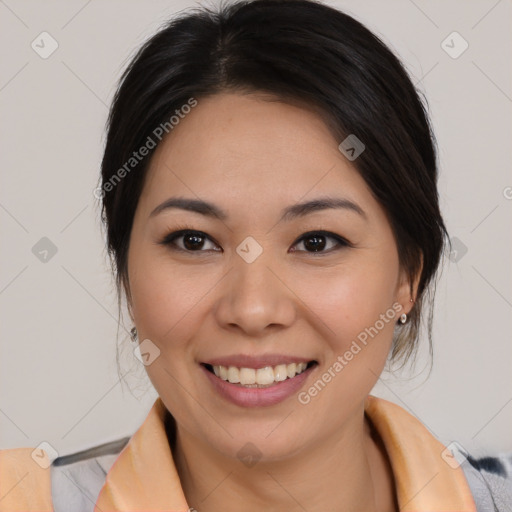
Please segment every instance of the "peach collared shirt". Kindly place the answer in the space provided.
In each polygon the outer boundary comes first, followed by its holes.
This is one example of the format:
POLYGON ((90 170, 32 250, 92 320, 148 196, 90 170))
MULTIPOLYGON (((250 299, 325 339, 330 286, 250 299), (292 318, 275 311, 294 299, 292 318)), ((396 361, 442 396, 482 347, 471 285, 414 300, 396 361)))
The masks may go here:
MULTIPOLYGON (((399 406, 386 400, 369 395, 365 402, 365 411, 381 438, 390 460, 395 480, 399 507, 402 512, 477 512, 476 506, 463 471, 459 465, 447 463, 441 454, 445 451, 445 446, 434 437, 419 420, 399 406)), ((153 405, 145 420, 119 454, 106 476, 104 484, 97 498, 94 512, 125 511, 154 512, 158 511, 187 512, 190 508, 187 503, 173 459, 165 429, 164 421, 166 409, 159 397, 153 405)), ((50 476, 50 468, 46 469, 35 463, 31 456, 33 448, 19 448, 0 451, 0 512, 53 512, 50 476)), ((48 457, 43 451, 41 457, 48 457)))

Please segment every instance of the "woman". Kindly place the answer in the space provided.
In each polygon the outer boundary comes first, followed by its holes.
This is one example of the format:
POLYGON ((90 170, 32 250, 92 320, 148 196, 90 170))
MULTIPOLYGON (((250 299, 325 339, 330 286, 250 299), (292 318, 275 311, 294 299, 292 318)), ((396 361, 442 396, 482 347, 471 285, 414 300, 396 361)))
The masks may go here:
POLYGON ((422 315, 432 313, 431 294, 447 233, 438 205, 435 145, 426 112, 403 66, 382 42, 352 17, 310 0, 254 0, 221 7, 215 13, 202 8, 174 19, 142 47, 125 72, 111 109, 99 193, 120 298, 125 292, 141 359, 159 396, 140 429, 130 438, 52 461, 49 471, 33 461, 47 456, 25 448, 1 452, 2 473, 0 510, 158 510, 206 512, 220 510, 453 511, 505 510, 510 504, 510 463, 505 457, 475 461, 457 445, 444 447, 418 420, 398 406, 369 394, 388 360, 405 363, 414 354, 422 315))

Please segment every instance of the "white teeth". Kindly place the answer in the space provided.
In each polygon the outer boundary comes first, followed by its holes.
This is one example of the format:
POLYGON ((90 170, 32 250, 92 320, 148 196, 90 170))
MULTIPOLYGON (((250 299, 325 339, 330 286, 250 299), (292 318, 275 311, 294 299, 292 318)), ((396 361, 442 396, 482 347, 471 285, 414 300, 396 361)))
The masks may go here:
POLYGON ((256 382, 256 370, 252 368, 241 368, 239 371, 240 384, 244 385, 251 384, 255 384, 256 382))
POLYGON ((227 371, 227 380, 232 383, 239 383, 240 381, 239 371, 237 367, 230 366, 227 371))
POLYGON ((266 385, 271 384, 275 381, 274 374, 274 370, 270 367, 265 367, 256 370, 256 379, 255 379, 257 384, 266 385))
POLYGON ((231 383, 235 384, 239 383, 244 386, 251 387, 272 385, 275 382, 280 382, 285 380, 303 372, 307 366, 307 362, 300 363, 280 364, 274 367, 267 367, 256 369, 243 367, 239 368, 232 366, 213 366, 213 370, 216 376, 231 383))
POLYGON ((288 377, 287 370, 287 365, 283 364, 276 366, 273 371, 274 373, 274 380, 279 382, 280 381, 284 381, 288 377))

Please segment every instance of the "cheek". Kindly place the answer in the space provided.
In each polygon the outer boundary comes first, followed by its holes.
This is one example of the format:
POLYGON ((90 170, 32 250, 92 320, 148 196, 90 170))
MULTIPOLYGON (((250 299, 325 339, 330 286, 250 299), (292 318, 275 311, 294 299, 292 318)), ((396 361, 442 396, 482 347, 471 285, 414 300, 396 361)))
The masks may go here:
POLYGON ((349 349, 353 341, 358 341, 362 349, 357 358, 361 360, 367 358, 376 358, 380 361, 387 356, 398 316, 393 306, 396 281, 398 271, 389 271, 396 266, 393 261, 389 262, 361 262, 351 265, 340 266, 320 276, 316 274, 313 282, 303 278, 301 289, 298 293, 328 328, 324 331, 332 352, 331 356, 335 358, 349 349))
MULTIPOLYGON (((191 275, 189 270, 185 276, 183 266, 179 268, 163 258, 156 257, 148 251, 135 250, 131 256, 130 275, 130 282, 135 320, 143 336, 152 340, 160 346, 172 339, 178 341, 183 337, 179 335, 187 323, 189 314, 198 303, 208 287, 208 283, 191 275)), ((201 277, 206 277, 204 271, 201 277)))
POLYGON ((189 342, 192 335, 197 329, 199 309, 207 292, 214 284, 204 271, 198 276, 198 268, 184 270, 184 265, 178 266, 170 264, 168 260, 147 251, 141 250, 133 253, 130 280, 132 295, 134 319, 139 333, 139 341, 149 339, 159 348, 159 355, 153 362, 145 367, 147 373, 153 385, 169 409, 175 412, 175 416, 183 419, 181 414, 175 411, 187 411, 191 406, 181 388, 191 389, 193 382, 190 375, 190 368, 194 358, 193 350, 194 344, 189 342))
POLYGON ((320 279, 316 278, 314 283, 305 283, 302 292, 304 297, 309 297, 305 301, 318 317, 317 325, 326 324, 329 329, 322 329, 324 345, 325 358, 314 382, 299 395, 299 402, 303 404, 311 402, 318 413, 318 418, 323 417, 323 412, 328 411, 331 419, 336 424, 344 420, 347 410, 357 406, 363 397, 370 393, 383 370, 391 348, 395 324, 398 318, 394 300, 395 275, 391 272, 386 272, 378 265, 364 265, 335 270, 331 275, 325 275, 320 279), (333 406, 342 403, 343 407, 333 406))

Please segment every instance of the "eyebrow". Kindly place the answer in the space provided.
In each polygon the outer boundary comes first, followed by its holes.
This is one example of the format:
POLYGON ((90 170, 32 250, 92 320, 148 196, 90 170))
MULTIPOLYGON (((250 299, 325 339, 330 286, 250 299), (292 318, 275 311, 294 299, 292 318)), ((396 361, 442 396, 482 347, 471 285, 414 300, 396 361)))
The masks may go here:
MULTIPOLYGON (((364 211, 357 203, 345 198, 320 197, 310 201, 294 204, 283 209, 280 221, 290 221, 297 218, 302 217, 314 212, 327 209, 343 209, 354 212, 366 219, 367 215, 364 211)), ((227 213, 212 203, 201 200, 176 197, 171 197, 159 205, 149 214, 151 218, 166 210, 173 209, 181 209, 225 221, 228 217, 227 213)))

